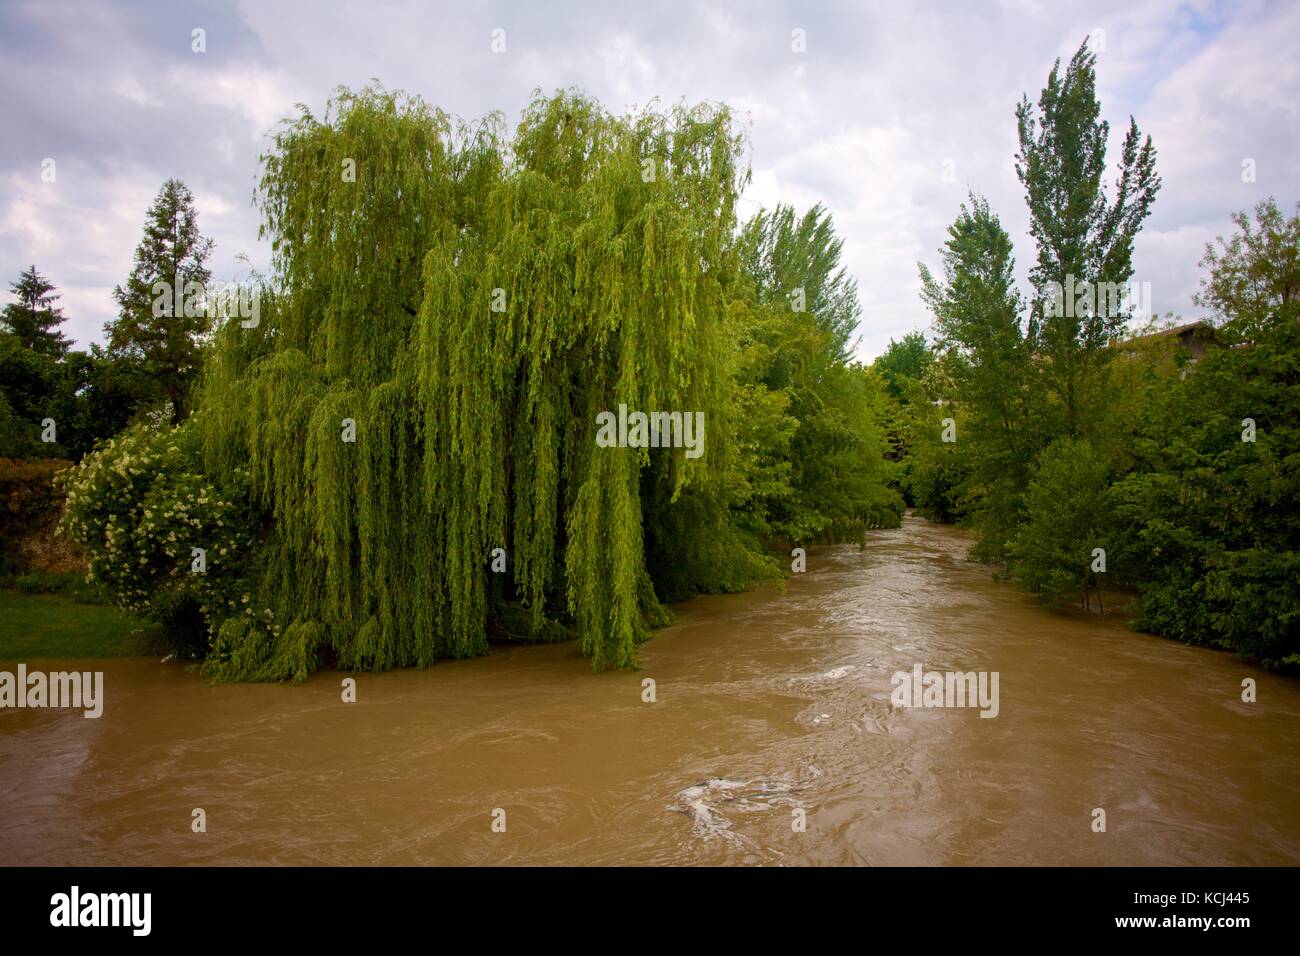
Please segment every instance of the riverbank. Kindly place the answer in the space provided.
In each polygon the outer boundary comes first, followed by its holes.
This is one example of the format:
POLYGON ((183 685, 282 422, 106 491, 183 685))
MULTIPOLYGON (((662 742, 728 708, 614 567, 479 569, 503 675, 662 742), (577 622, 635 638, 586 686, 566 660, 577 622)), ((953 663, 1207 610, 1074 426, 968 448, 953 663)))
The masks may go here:
POLYGON ((159 651, 160 626, 127 615, 110 605, 82 603, 64 594, 27 594, 15 589, 0 589, 0 661, 11 662, 45 659, 94 659, 154 656, 159 651))

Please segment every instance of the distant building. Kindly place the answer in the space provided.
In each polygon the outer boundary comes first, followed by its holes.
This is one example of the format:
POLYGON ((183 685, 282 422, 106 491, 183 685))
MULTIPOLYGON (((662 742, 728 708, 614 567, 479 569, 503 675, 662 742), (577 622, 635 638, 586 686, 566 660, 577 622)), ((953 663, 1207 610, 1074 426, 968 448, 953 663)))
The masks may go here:
POLYGON ((1206 353, 1210 347, 1219 345, 1218 337, 1214 326, 1206 320, 1197 320, 1181 325, 1128 339, 1123 344, 1131 357, 1137 350, 1132 345, 1164 339, 1174 339, 1177 345, 1189 353, 1193 361, 1199 361, 1206 353))

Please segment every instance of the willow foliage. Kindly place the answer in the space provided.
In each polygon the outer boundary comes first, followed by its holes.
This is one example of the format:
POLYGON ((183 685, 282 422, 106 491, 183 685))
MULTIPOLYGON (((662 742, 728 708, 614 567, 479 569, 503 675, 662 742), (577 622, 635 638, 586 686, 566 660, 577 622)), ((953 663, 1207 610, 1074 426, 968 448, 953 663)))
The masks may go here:
POLYGON ((616 117, 577 93, 534 98, 509 143, 495 115, 474 127, 458 125, 423 103, 374 88, 337 94, 322 119, 305 111, 281 128, 267 157, 258 196, 274 251, 275 289, 259 329, 226 325, 217 334, 203 389, 201 423, 207 468, 221 478, 248 471, 263 538, 250 557, 252 605, 273 610, 270 623, 252 615, 211 624, 217 636, 209 666, 217 677, 299 678, 326 657, 346 667, 384 668, 483 653, 490 628, 524 627, 534 637, 572 630, 595 668, 636 666, 635 643, 666 617, 646 568, 643 522, 688 502, 710 502, 714 518, 726 517, 722 474, 733 454, 728 416, 733 335, 728 324, 736 198, 745 178, 742 141, 722 106, 677 107, 616 117), (707 454, 690 460, 681 448, 597 447, 595 416, 622 404, 631 409, 704 412, 707 454), (506 553, 505 575, 488 568, 497 547, 506 553))
POLYGON ((534 97, 511 136, 498 115, 468 126, 399 93, 339 90, 321 118, 305 110, 278 129, 257 194, 274 254, 256 323, 217 321, 193 415, 166 434, 143 429, 125 445, 89 456, 69 482, 70 530, 94 555, 99 576, 123 584, 122 599, 162 620, 182 620, 209 639, 206 670, 217 679, 300 680, 319 665, 376 670, 481 654, 492 635, 540 641, 575 637, 595 669, 637 666, 636 644, 669 618, 661 601, 742 588, 783 573, 771 542, 841 537, 898 520, 899 502, 885 485, 880 379, 845 359, 842 334, 857 301, 838 269, 839 246, 828 217, 815 210, 794 240, 792 211, 739 232, 735 205, 747 177, 743 143, 725 106, 681 105, 613 116, 579 92, 534 97), (134 456, 149 462, 160 442, 177 449, 175 481, 104 482, 134 456), (663 436, 602 434, 602 417, 676 416, 678 429, 663 436), (151 523, 188 489, 199 489, 181 534, 151 523), (778 292, 799 282, 840 292, 813 296, 809 314, 791 308, 778 292), (127 543, 161 535, 153 561, 131 568, 127 543), (206 572, 185 563, 197 550, 206 552, 206 572), (776 292, 756 280, 780 268, 776 292))

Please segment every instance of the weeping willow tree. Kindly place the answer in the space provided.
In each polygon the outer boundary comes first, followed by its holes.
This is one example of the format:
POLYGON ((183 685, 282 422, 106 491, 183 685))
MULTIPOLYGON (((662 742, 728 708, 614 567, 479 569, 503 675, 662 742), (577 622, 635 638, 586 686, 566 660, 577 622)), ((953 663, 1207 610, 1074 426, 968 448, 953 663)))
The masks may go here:
MULTIPOLYGON (((274 278, 257 328, 227 322, 215 336, 194 427, 201 429, 205 471, 220 481, 246 480, 260 521, 237 611, 210 623, 216 635, 208 668, 219 678, 300 679, 321 662, 378 669, 483 653, 492 629, 524 628, 530 637, 575 633, 595 668, 636 666, 635 644, 666 618, 646 564, 645 521, 690 512, 697 535, 726 520, 726 474, 734 455, 730 408, 733 341, 727 306, 735 273, 735 204, 744 179, 743 144, 726 109, 710 105, 648 110, 617 118, 577 92, 534 98, 508 141, 498 115, 468 127, 411 98, 369 87, 337 93, 320 119, 305 110, 280 128, 264 161, 258 199, 272 244, 274 278), (685 448, 600 447, 596 416, 620 408, 704 414, 705 454, 688 458, 685 448)), ((666 548, 666 561, 699 565, 709 558, 686 540, 666 548)))
POLYGON ((769 543, 872 522, 892 506, 881 474, 874 380, 846 362, 836 326, 765 301, 752 270, 779 263, 782 283, 815 289, 839 260, 829 220, 788 255, 749 249, 735 222, 746 148, 725 106, 682 105, 613 116, 579 92, 535 97, 511 133, 497 114, 473 125, 456 122, 414 98, 372 87, 336 93, 320 118, 305 109, 280 127, 265 157, 257 197, 274 255, 257 322, 218 318, 194 412, 180 427, 136 430, 80 468, 69 487, 70 533, 93 553, 92 572, 118 586, 120 600, 163 620, 177 607, 209 636, 206 668, 216 679, 301 679, 321 664, 378 670, 484 653, 490 638, 576 639, 595 669, 637 666, 637 643, 669 618, 661 601, 742 588, 783 573, 769 543), (603 418, 631 414, 677 423, 674 432, 604 440, 603 418), (207 548, 210 566, 198 576, 188 557, 207 548), (151 471, 164 457, 171 471, 161 479, 151 471))

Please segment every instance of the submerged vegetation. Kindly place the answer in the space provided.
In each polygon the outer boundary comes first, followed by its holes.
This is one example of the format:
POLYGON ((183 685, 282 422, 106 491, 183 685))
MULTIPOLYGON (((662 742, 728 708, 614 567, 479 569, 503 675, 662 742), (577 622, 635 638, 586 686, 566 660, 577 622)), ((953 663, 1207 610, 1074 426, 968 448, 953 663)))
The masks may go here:
POLYGON ((91 552, 91 577, 111 587, 120 603, 164 622, 173 644, 222 679, 300 679, 323 663, 376 670, 481 654, 494 633, 543 640, 575 636, 595 669, 637 666, 636 644, 669 619, 662 602, 706 591, 737 590, 784 573, 778 545, 861 536, 869 526, 896 524, 903 508, 884 463, 884 386, 878 376, 847 358, 859 307, 829 215, 817 207, 801 217, 784 206, 740 226, 735 204, 748 178, 744 140, 725 106, 679 106, 614 116, 580 92, 535 97, 509 137, 500 116, 460 124, 416 98, 375 88, 337 93, 320 119, 306 111, 280 128, 264 161, 258 199, 274 256, 257 323, 217 323, 189 418, 178 425, 141 425, 124 433, 70 471, 64 529, 91 552), (700 456, 679 447, 601 447, 597 416, 619 409, 703 415, 707 438, 700 456))

